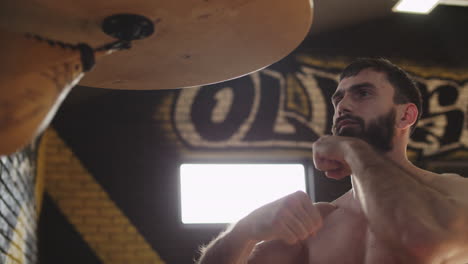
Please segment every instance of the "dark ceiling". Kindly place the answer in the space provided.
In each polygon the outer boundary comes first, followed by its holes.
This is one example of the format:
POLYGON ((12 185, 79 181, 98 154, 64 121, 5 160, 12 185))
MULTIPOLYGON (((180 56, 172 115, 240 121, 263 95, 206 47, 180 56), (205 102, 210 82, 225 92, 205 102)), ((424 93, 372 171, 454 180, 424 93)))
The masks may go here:
POLYGON ((311 29, 311 34, 322 33, 327 31, 334 30, 368 21, 386 16, 390 16, 394 13, 391 10, 393 6, 397 3, 397 0, 351 0, 353 1, 345 0, 314 0, 314 20, 311 29))

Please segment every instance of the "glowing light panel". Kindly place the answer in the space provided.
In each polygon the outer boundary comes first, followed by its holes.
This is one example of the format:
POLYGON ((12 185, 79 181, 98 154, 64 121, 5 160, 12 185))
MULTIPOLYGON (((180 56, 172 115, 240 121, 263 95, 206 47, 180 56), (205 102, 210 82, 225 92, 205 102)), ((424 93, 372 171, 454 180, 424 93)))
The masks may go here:
POLYGON ((401 12, 407 12, 414 13, 427 14, 431 12, 434 7, 438 4, 439 0, 400 0, 395 6, 392 11, 401 12))
POLYGON ((272 201, 298 190, 306 191, 305 170, 303 164, 183 164, 180 168, 181 214, 183 224, 222 223, 233 223, 257 208, 272 201))

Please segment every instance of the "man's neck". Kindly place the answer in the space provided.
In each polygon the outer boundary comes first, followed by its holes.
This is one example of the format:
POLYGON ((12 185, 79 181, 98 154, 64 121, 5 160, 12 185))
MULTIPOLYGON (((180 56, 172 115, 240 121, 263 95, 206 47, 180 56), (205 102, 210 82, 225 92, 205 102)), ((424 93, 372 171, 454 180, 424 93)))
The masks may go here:
POLYGON ((409 131, 401 131, 396 133, 392 143, 393 147, 391 151, 384 153, 384 156, 403 168, 407 168, 408 169, 415 166, 408 160, 407 153, 407 148, 409 141, 409 131))
MULTIPOLYGON (((398 139, 394 139, 393 143, 393 147, 391 151, 382 154, 382 156, 399 167, 410 172, 415 172, 418 168, 409 161, 406 154, 407 148, 407 144, 404 140, 398 139)), ((349 193, 346 194, 349 198, 352 205, 351 208, 356 209, 352 211, 362 212, 357 198, 356 190, 357 186, 354 180, 354 176, 351 175, 352 188, 349 193)))

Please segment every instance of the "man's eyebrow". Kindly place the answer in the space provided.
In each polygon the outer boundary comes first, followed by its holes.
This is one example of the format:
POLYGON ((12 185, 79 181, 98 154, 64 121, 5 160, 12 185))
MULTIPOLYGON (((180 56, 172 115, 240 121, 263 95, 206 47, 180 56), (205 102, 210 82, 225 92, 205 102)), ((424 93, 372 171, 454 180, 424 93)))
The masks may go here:
MULTIPOLYGON (((354 92, 358 91, 363 88, 368 88, 375 89, 375 85, 369 82, 365 82, 361 83, 355 84, 348 88, 348 89, 350 92, 354 92)), ((343 96, 344 92, 343 90, 339 90, 334 93, 331 98, 332 102, 334 103, 336 99, 343 96)))
MULTIPOLYGON (((354 92, 361 89, 362 88, 369 88, 374 89, 375 87, 372 83, 368 82, 365 82, 361 83, 355 84, 348 88, 348 89, 350 92, 354 92)), ((338 90, 340 91, 337 91, 333 94, 331 99, 333 100, 341 96, 343 96, 344 92, 343 90, 338 90)))
POLYGON ((373 84, 369 82, 362 82, 364 83, 360 83, 352 85, 349 89, 352 93, 353 92, 357 90, 360 90, 362 88, 370 88, 374 89, 375 88, 374 84, 373 84))

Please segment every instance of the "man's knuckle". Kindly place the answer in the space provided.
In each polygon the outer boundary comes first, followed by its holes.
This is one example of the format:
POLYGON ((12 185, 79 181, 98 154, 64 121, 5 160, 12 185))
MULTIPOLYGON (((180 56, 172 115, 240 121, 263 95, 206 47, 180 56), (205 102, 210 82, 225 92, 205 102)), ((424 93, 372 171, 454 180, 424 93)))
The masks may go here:
POLYGON ((309 199, 308 194, 303 191, 299 191, 301 190, 294 192, 291 198, 291 200, 295 200, 291 202, 297 203, 300 202, 301 202, 307 199, 309 199))
POLYGON ((314 222, 313 230, 316 231, 322 228, 323 224, 323 219, 320 217, 318 217, 314 222))
POLYGON ((297 191, 296 193, 298 197, 304 199, 308 199, 308 197, 307 193, 306 193, 303 191, 297 191))
POLYGON ((302 232, 300 236, 301 241, 302 240, 306 239, 309 235, 310 234, 306 231, 304 232, 302 232))
POLYGON ((282 213, 284 213, 285 214, 294 212, 298 207, 300 204, 297 199, 298 198, 292 197, 289 199, 285 200, 285 201, 282 208, 281 209, 282 213))
POLYGON ((293 236, 289 236, 291 237, 287 238, 287 242, 290 244, 295 244, 297 242, 297 238, 293 236))

